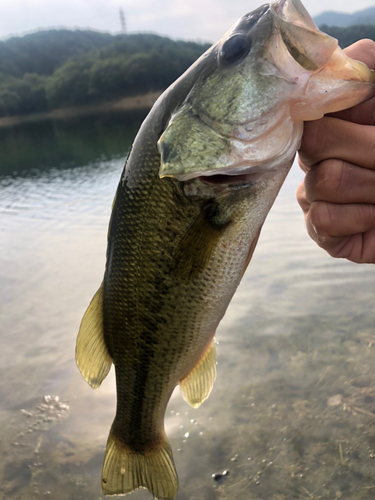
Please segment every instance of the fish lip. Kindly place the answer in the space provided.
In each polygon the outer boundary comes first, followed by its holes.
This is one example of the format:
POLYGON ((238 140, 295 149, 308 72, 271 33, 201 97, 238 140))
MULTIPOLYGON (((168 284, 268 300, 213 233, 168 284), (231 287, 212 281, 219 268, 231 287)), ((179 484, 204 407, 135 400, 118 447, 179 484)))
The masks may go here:
POLYGON ((204 173, 200 172, 196 175, 182 176, 178 179, 181 181, 192 181, 198 179, 205 184, 214 185, 220 187, 239 188, 254 185, 269 174, 273 175, 277 168, 264 165, 258 165, 258 166, 242 164, 238 164, 236 165, 232 165, 227 167, 224 172, 213 171, 204 173))
POLYGON ((229 188, 236 189, 241 188, 248 187, 255 184, 251 174, 240 174, 236 175, 220 174, 215 174, 208 176, 203 175, 195 178, 205 184, 218 187, 225 188, 229 188))

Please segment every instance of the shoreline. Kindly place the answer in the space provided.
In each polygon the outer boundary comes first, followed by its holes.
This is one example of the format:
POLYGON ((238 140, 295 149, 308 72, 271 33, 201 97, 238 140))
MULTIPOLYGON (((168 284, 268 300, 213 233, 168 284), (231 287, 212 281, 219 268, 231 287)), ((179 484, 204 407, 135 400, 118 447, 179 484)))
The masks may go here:
POLYGON ((122 98, 115 101, 111 101, 95 104, 56 109, 49 112, 38 113, 27 115, 23 115, 4 117, 0 117, 0 128, 5 128, 23 124, 47 120, 54 120, 65 119, 98 113, 103 113, 121 111, 127 111, 139 109, 150 109, 163 91, 156 91, 145 94, 136 96, 122 98))

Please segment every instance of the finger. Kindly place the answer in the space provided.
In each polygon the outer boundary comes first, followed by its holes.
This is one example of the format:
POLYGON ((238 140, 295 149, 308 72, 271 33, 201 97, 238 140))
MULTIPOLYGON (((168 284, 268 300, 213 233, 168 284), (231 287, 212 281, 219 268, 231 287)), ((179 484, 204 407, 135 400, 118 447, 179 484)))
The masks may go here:
POLYGON ((372 211, 375 217, 375 210, 369 207, 363 208, 356 206, 352 206, 350 211, 345 210, 349 206, 341 205, 337 206, 323 202, 314 202, 309 212, 305 214, 306 225, 309 233, 313 240, 331 256, 337 258, 344 258, 353 262, 360 263, 375 263, 375 222, 372 211), (365 223, 363 218, 364 212, 367 216, 367 223, 365 223), (363 225, 358 223, 358 215, 363 225), (332 225, 332 220, 337 223, 332 225), (339 235, 333 235, 332 232, 339 235), (335 227, 334 231, 331 230, 335 227))
POLYGON ((345 162, 341 160, 331 159, 322 162, 310 169, 306 176, 303 197, 310 204, 318 200, 323 200, 334 203, 348 204, 359 203, 366 203, 375 204, 375 171, 364 168, 345 162))
POLYGON ((323 155, 324 151, 324 145, 327 138, 326 134, 327 127, 324 122, 328 119, 324 116, 323 118, 315 121, 304 122, 304 128, 300 148, 298 151, 298 162, 301 169, 306 173, 310 170, 311 167, 319 161, 319 157, 323 155), (323 134, 320 133, 322 129, 323 134))
POLYGON ((364 233, 375 228, 375 205, 367 204, 353 204, 343 205, 330 203, 322 201, 318 201, 311 204, 307 217, 308 229, 312 230, 311 235, 315 241, 325 248, 329 247, 331 242, 336 238, 360 233, 364 233))
POLYGON ((375 169, 375 157, 372 146, 375 141, 375 128, 371 126, 361 125, 330 117, 325 117, 317 122, 306 122, 299 153, 301 161, 306 169, 316 164, 329 158, 337 158, 346 162, 356 164, 365 168, 375 169))
MULTIPOLYGON (((339 118, 359 124, 370 125, 374 125, 375 113, 375 97, 374 97, 356 106, 330 115, 339 118)), ((365 39, 359 41, 343 50, 351 58, 365 63, 370 69, 375 69, 375 42, 369 39, 365 39)))
POLYGON ((375 69, 375 42, 370 39, 363 39, 347 47, 344 51, 347 55, 353 59, 358 60, 366 64, 370 69, 375 69))
POLYGON ((351 108, 338 112, 327 115, 328 116, 342 119, 351 122, 364 125, 375 125, 375 96, 351 108))
MULTIPOLYGON (((309 168, 312 162, 306 161, 311 152, 317 151, 322 147, 322 143, 325 139, 328 127, 320 120, 305 123, 303 141, 301 145, 303 158, 299 157, 299 161, 300 167, 306 172, 309 168)), ((375 96, 368 100, 352 108, 328 115, 330 117, 336 118, 363 125, 375 125, 375 96)), ((365 63, 371 68, 375 68, 375 43, 371 40, 362 40, 352 45, 343 51, 350 57, 365 63)))
MULTIPOLYGON (((339 118, 364 125, 374 125, 375 113, 374 115, 375 107, 375 97, 374 97, 352 108, 346 109, 330 115, 339 118)), ((375 69, 375 41, 368 39, 360 40, 352 45, 344 49, 345 54, 355 60, 363 62, 371 69, 375 69)))
POLYGON ((302 209, 305 214, 307 213, 310 207, 310 203, 307 200, 306 190, 305 186, 305 182, 301 182, 298 187, 296 194, 297 200, 302 209))
POLYGON ((362 233, 357 233, 353 235, 337 239, 336 244, 332 244, 330 248, 326 251, 333 257, 346 259, 356 263, 375 263, 375 229, 362 233))

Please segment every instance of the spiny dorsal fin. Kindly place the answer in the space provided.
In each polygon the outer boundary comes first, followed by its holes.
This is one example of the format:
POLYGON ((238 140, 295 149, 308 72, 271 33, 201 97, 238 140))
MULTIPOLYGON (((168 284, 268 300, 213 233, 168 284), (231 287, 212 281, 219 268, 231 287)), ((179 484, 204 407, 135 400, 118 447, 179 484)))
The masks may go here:
POLYGON ((103 316, 102 309, 103 283, 94 296, 82 319, 77 339, 76 348, 76 363, 84 378, 93 389, 98 388, 108 373, 111 367, 112 361, 105 344, 103 330, 103 316))
POLYGON ((169 444, 165 435, 163 435, 161 445, 157 449, 140 453, 135 452, 127 448, 115 436, 112 429, 108 439, 102 474, 102 488, 104 495, 108 496, 117 495, 124 495, 133 491, 139 488, 147 488, 155 499, 164 500, 174 500, 177 493, 178 485, 178 480, 171 449, 169 444))
POLYGON ((179 384, 184 398, 192 407, 197 408, 208 398, 213 387, 216 376, 216 350, 214 345, 214 341, 212 341, 209 347, 189 375, 180 381, 179 384))

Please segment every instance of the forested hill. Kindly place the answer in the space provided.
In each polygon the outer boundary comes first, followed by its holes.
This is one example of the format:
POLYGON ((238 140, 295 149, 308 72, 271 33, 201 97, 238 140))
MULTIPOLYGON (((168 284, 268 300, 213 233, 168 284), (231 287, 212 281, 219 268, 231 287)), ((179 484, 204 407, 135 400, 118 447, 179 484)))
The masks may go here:
POLYGON ((371 24, 375 23, 375 7, 370 7, 365 9, 351 13, 340 12, 334 11, 326 11, 315 17, 314 20, 319 27, 325 25, 339 27, 344 27, 352 25, 367 24, 371 24))
MULTIPOLYGON (((42 112, 62 107, 92 104, 167 88, 178 77, 210 46, 192 42, 174 41, 168 38, 150 34, 116 35, 91 31, 71 30, 51 30, 39 32, 21 37, 14 37, 0 43, 0 116, 8 116, 42 112)), ((321 29, 338 39, 342 48, 362 38, 375 39, 375 25, 359 25, 343 28, 322 26, 321 29)))
POLYGON ((46 111, 56 108, 95 103, 167 88, 179 76, 208 48, 208 44, 178 41, 152 34, 113 35, 91 31, 50 30, 39 32, 21 37, 14 37, 0 43, 0 117, 46 111))
POLYGON ((108 33, 103 33, 86 30, 86 31, 61 29, 62 30, 55 30, 41 31, 20 37, 13 37, 0 42, 0 73, 4 73, 16 77, 21 77, 26 73, 36 73, 40 75, 50 75, 60 66, 68 60, 71 56, 81 55, 114 42, 115 37, 108 33))

